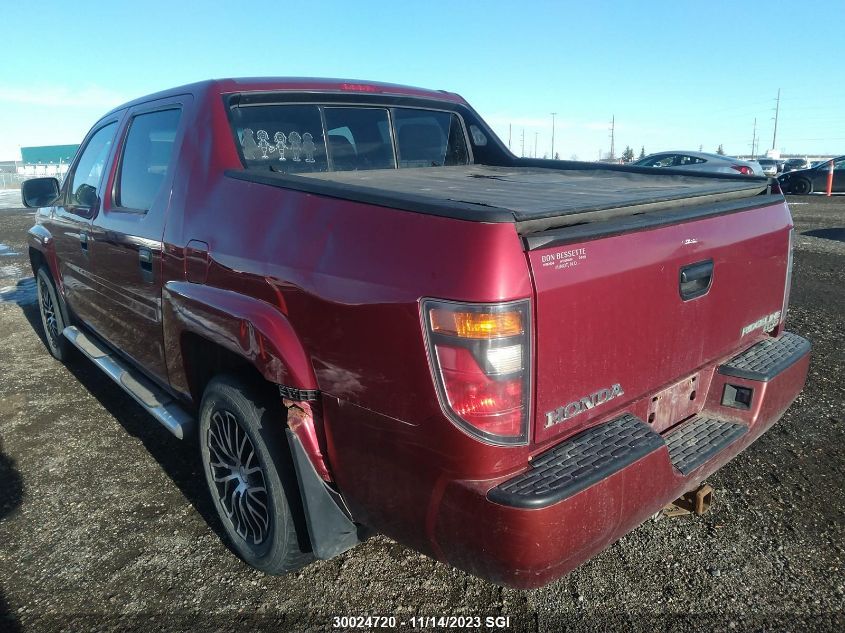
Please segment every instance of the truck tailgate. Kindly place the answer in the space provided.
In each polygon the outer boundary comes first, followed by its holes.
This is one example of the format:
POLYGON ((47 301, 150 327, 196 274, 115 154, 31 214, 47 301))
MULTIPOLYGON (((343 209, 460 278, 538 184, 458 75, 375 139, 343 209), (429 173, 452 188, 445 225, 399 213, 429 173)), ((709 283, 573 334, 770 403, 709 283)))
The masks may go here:
MULTIPOLYGON (((746 209, 720 215, 707 214, 679 223, 612 235, 597 238, 574 226, 572 242, 563 231, 554 239, 526 240, 535 290, 536 358, 534 441, 540 443, 586 428, 629 403, 693 375, 701 367, 749 344, 779 322, 783 301, 792 221, 786 203, 767 198, 765 207, 751 200, 746 209)), ((602 234, 602 227, 596 223, 597 236, 602 234)))

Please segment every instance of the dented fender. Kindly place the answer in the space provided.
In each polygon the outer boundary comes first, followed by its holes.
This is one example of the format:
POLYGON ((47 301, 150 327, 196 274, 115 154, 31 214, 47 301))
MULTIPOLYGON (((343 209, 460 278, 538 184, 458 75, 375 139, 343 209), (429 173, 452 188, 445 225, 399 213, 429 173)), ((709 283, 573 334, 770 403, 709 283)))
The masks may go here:
MULTIPOLYGON (((184 333, 192 333, 210 341, 248 360, 268 382, 304 390, 318 389, 316 378, 307 355, 287 317, 276 307, 266 302, 228 290, 188 282, 172 281, 163 286, 162 317, 169 379, 173 388, 187 395, 190 391, 180 342, 184 333)), ((320 445, 321 421, 316 413, 320 409, 308 403, 294 403, 288 400, 282 400, 288 412, 288 424, 300 439, 317 473, 326 481, 331 480, 324 453, 320 445)))
POLYGON ((188 385, 180 349, 180 337, 187 332, 194 333, 217 344, 250 361, 269 382, 305 389, 317 389, 316 378, 303 348, 287 317, 277 308, 263 301, 228 290, 188 282, 172 281, 163 286, 163 319, 165 344, 168 351, 167 363, 171 384, 178 390, 188 393, 188 385))

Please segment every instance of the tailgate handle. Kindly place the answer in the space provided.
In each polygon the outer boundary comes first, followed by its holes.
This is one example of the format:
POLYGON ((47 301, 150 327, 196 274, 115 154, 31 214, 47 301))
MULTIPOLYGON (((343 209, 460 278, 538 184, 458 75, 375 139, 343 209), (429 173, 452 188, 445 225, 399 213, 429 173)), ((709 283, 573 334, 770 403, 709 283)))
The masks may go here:
POLYGON ((682 300, 687 301, 701 296, 707 293, 711 287, 713 268, 713 259, 684 266, 680 269, 679 282, 679 289, 682 300))

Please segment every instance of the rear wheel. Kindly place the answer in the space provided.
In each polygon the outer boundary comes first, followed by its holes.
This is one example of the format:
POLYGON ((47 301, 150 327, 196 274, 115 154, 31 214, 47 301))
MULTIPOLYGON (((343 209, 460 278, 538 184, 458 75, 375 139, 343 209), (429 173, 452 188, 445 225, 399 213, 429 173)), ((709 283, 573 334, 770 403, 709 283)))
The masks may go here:
POLYGON ((66 361, 71 353, 71 344, 63 335, 63 331, 66 326, 60 305, 58 293, 49 271, 45 266, 41 266, 36 273, 37 292, 40 315, 48 350, 59 361, 66 361))
POLYGON ((791 190, 793 194, 801 195, 805 195, 810 193, 812 189, 812 184, 807 180, 803 178, 799 178, 791 185, 791 190))
POLYGON ((286 441, 284 416, 278 403, 263 393, 261 389, 229 375, 214 377, 204 392, 200 415, 200 447, 207 483, 216 508, 233 547, 239 556, 251 566, 270 574, 280 574, 300 568, 312 560, 302 518, 298 485, 286 441))

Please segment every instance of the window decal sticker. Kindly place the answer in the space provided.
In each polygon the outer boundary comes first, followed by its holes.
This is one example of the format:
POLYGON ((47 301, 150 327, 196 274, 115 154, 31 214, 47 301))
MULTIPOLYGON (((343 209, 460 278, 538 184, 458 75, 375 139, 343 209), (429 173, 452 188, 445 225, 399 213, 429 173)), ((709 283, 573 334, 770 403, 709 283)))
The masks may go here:
POLYGON ((306 156, 305 162, 310 163, 315 163, 314 155, 316 148, 316 144, 314 143, 312 135, 307 132, 303 134, 302 141, 302 150, 306 156))
POLYGON ((269 159, 268 152, 275 152, 275 146, 271 145, 269 141, 269 136, 267 131, 263 130, 258 130, 257 135, 256 134, 258 140, 257 147, 262 152, 261 158, 265 159, 269 159))
POLYGON ((274 134, 274 140, 276 144, 275 148, 278 153, 279 159, 281 161, 286 161, 285 154, 285 149, 287 148, 286 141, 287 140, 285 134, 280 131, 274 134))
POLYGON ((254 137, 254 133, 252 129, 248 128, 243 128, 241 143, 245 158, 250 159, 254 159, 258 158, 259 149, 254 137))
POLYGON ((300 162, 301 145, 302 139, 298 132, 293 131, 288 134, 288 147, 290 148, 292 155, 292 160, 295 162, 300 162))

